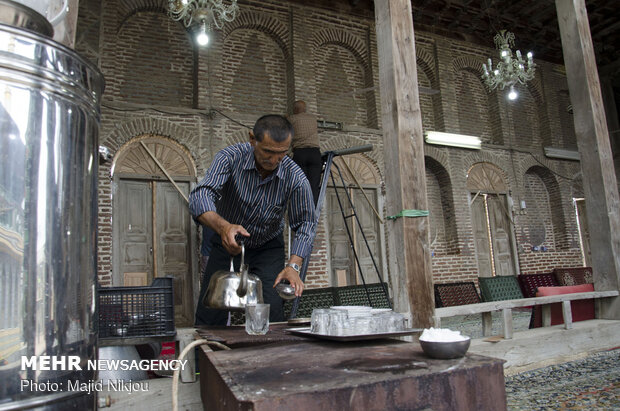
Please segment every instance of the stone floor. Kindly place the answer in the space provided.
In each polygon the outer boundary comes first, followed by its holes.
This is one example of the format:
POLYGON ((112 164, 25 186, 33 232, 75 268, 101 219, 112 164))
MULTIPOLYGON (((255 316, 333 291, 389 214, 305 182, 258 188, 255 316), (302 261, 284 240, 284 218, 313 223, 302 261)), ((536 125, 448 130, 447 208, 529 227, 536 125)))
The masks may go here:
MULTIPOLYGON (((620 410, 620 336, 617 349, 602 351, 570 361, 565 362, 511 375, 507 371, 506 380, 507 406, 509 410, 519 411, 540 410, 620 410)), ((442 327, 460 331, 473 338, 482 338, 480 315, 449 317, 442 323, 442 327)), ((527 310, 513 310, 513 323, 514 331, 523 331, 528 330, 531 312, 527 310)), ((492 329, 494 335, 502 334, 502 321, 500 312, 494 312, 492 329)))
POLYGON ((554 365, 506 377, 507 406, 509 410, 620 410, 620 348, 597 353, 582 359, 561 364, 554 365))

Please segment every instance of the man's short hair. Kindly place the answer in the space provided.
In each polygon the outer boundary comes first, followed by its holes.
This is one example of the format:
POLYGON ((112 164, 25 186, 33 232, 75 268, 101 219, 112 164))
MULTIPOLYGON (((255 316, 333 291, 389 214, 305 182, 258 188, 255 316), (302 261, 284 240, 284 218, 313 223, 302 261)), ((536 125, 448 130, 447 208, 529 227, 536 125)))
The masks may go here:
POLYGON ((271 139, 277 142, 283 142, 290 136, 292 137, 294 132, 292 124, 283 116, 275 114, 268 114, 270 115, 265 115, 259 118, 256 122, 253 129, 253 134, 257 141, 262 141, 265 134, 268 133, 271 139))

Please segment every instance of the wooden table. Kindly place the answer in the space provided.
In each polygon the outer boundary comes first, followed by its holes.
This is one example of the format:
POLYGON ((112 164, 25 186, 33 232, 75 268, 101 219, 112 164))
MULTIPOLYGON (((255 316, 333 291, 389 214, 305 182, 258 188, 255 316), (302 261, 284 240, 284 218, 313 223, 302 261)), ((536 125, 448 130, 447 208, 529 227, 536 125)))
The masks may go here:
MULTIPOLYGON (((340 410, 385 410, 408 409, 458 410, 506 410, 506 399, 502 360, 470 354, 463 358, 452 360, 434 360, 426 357, 417 343, 409 343, 394 339, 351 342, 337 342, 303 338, 289 335, 289 339, 265 344, 260 343, 227 351, 212 351, 204 347, 200 350, 201 392, 204 409, 213 410, 340 410)), ((229 342, 234 344, 248 337, 241 327, 236 332, 229 330, 229 342)))

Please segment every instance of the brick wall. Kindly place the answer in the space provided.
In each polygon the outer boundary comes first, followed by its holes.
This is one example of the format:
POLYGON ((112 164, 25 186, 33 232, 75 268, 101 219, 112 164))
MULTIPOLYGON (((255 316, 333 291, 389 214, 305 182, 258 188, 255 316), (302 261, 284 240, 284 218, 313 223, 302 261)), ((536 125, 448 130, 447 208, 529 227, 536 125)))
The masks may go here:
MULTIPOLYGON (((209 48, 196 50, 182 26, 166 17, 164 1, 105 0, 80 2, 77 50, 100 66, 106 80, 99 142, 116 152, 131 139, 148 133, 174 139, 189 151, 200 179, 217 150, 235 142, 247 140, 247 130, 262 113, 289 113, 294 100, 302 98, 320 119, 342 122, 345 130, 321 133, 321 149, 328 150, 370 143, 376 148, 367 157, 384 179, 376 39, 373 20, 279 1, 244 1, 237 19, 212 35, 209 48)), ((561 67, 539 60, 537 79, 517 89, 521 97, 515 102, 508 102, 503 91, 488 92, 481 81, 482 63, 497 51, 470 43, 415 31, 419 84, 438 93, 420 93, 423 128, 481 136, 486 146, 481 152, 425 145, 426 167, 431 228, 433 276, 438 283, 476 279, 478 271, 471 224, 467 172, 477 162, 488 162, 502 169, 510 195, 516 205, 511 211, 520 273, 545 272, 556 266, 580 265, 581 259, 572 202, 574 181, 579 171, 578 163, 545 159, 542 149, 547 145, 571 148, 576 146, 571 116, 567 109, 566 80, 561 67), (548 251, 532 251, 532 246, 543 244, 548 251), (517 207, 521 198, 527 202, 526 211, 517 207)), ((98 271, 102 283, 111 283, 114 187, 109 163, 100 167, 98 271)), ((308 287, 328 286, 331 278, 325 218, 321 218, 307 280, 308 287)))

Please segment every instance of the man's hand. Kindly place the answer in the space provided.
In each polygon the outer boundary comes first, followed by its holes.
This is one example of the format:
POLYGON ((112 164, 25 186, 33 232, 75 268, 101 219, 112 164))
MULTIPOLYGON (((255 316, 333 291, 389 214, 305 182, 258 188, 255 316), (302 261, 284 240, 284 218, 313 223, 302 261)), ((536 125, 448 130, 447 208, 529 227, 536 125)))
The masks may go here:
POLYGON ((218 234, 220 235, 223 246, 230 255, 238 255, 241 251, 240 243, 239 245, 235 238, 238 235, 245 237, 250 237, 250 235, 243 226, 239 225, 231 224, 213 211, 208 211, 198 217, 199 222, 209 227, 218 234))
POLYGON ((243 226, 239 225, 232 224, 228 224, 222 231, 220 234, 222 240, 222 244, 229 254, 234 256, 241 252, 241 247, 236 238, 238 234, 243 237, 249 237, 250 235, 243 226))
MULTIPOLYGON (((299 297, 303 294, 304 284, 300 277, 299 273, 293 268, 287 265, 279 274, 274 282, 273 287, 274 287, 283 280, 287 280, 292 285, 295 290, 295 295, 299 297)), ((297 264, 301 267, 304 260, 293 254, 289 262, 297 264)))

